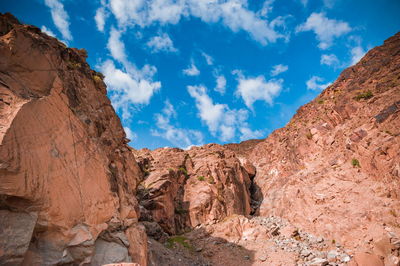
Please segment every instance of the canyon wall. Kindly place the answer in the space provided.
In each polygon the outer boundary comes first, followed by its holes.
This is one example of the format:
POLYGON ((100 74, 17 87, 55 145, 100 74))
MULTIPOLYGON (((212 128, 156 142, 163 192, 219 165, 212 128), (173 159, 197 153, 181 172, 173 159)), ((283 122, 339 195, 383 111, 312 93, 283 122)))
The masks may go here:
POLYGON ((109 101, 102 75, 92 70, 86 62, 86 51, 68 48, 56 39, 48 36, 34 26, 22 25, 10 14, 0 15, 0 236, 0 265, 45 265, 90 263, 94 265, 124 261, 134 261, 146 265, 146 236, 143 228, 137 224, 139 209, 135 194, 141 173, 132 153, 119 119, 109 101))
POLYGON ((230 145, 226 146, 238 151, 256 166, 257 171, 254 181, 259 189, 256 194, 263 201, 257 213, 262 216, 276 215, 287 219, 299 227, 323 236, 355 250, 371 250, 387 258, 393 250, 398 250, 400 242, 396 247, 390 246, 400 234, 400 84, 400 32, 384 42, 384 44, 369 51, 359 63, 343 71, 337 80, 311 102, 301 107, 286 126, 273 132, 268 138, 249 147, 249 143, 230 145), (382 242, 386 247, 381 251, 382 242))

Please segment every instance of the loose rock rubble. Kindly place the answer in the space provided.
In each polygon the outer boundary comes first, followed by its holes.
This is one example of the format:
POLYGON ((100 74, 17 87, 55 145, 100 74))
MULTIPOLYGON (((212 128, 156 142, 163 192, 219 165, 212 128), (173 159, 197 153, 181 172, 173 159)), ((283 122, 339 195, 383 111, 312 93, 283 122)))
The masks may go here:
POLYGON ((208 225, 204 225, 185 235, 196 247, 199 246, 204 255, 210 259, 214 265, 223 265, 236 259, 225 258, 223 253, 228 251, 224 251, 216 252, 215 246, 217 245, 220 249, 238 248, 247 251, 252 254, 246 254, 242 256, 241 261, 248 261, 254 265, 269 265, 275 261, 276 254, 284 254, 288 259, 283 261, 292 265, 329 265, 333 266, 346 265, 351 259, 351 251, 345 249, 338 243, 334 244, 323 238, 315 236, 307 232, 298 229, 283 219, 275 216, 265 217, 253 217, 235 216, 222 222, 208 225), (229 261, 219 261, 222 257, 229 261))

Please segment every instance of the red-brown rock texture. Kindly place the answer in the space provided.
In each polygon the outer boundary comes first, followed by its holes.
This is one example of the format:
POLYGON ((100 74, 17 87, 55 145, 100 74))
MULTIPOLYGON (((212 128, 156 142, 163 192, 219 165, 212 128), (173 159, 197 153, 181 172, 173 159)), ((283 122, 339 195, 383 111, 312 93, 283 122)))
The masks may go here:
MULTIPOLYGON (((140 203, 149 214, 148 221, 156 221, 167 233, 176 234, 207 222, 220 220, 227 216, 234 214, 250 214, 250 179, 248 174, 233 152, 217 144, 211 144, 200 147, 194 147, 187 151, 175 148, 162 148, 151 151, 146 149, 135 151, 139 164, 145 173, 144 181, 139 185, 139 195, 140 203)), ((142 217, 146 217, 145 213, 142 217)))
POLYGON ((57 40, 42 33, 38 28, 20 24, 11 14, 0 15, 0 265, 45 265, 90 263, 97 266, 107 263, 133 261, 146 265, 146 236, 143 228, 137 225, 139 208, 135 196, 136 187, 140 177, 140 170, 128 146, 122 126, 107 97, 102 75, 90 69, 86 61, 86 51, 67 48, 57 40))
MULTIPOLYGON (((399 256, 397 247, 390 246, 386 252, 377 252, 377 246, 386 241, 390 245, 400 234, 400 77, 400 33, 384 42, 383 46, 374 48, 357 64, 343 71, 338 80, 324 91, 312 102, 300 108, 287 126, 272 133, 267 139, 257 144, 245 156, 256 168, 255 184, 261 189, 258 195, 262 203, 259 210, 261 216, 276 215, 287 219, 299 227, 323 236, 352 250, 375 252, 387 260, 392 256, 399 256)), ((247 144, 244 149, 249 149, 247 144)))

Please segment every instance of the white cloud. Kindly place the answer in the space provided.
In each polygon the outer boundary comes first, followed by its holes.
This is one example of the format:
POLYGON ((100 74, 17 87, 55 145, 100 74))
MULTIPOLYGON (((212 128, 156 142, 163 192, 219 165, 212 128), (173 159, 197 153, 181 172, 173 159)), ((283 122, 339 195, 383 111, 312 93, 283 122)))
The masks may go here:
POLYGON ((307 88, 307 89, 312 90, 323 90, 330 85, 332 84, 330 83, 320 83, 324 81, 324 79, 322 78, 317 76, 313 76, 306 82, 307 88))
POLYGON ((150 77, 146 77, 148 72, 146 68, 142 70, 137 70, 133 73, 129 73, 121 69, 116 68, 114 64, 111 60, 107 60, 99 67, 105 76, 104 80, 108 87, 110 92, 113 105, 117 110, 121 110, 123 119, 128 119, 130 117, 133 106, 131 105, 148 104, 153 94, 159 90, 161 86, 161 82, 153 82, 150 77))
POLYGON ((186 69, 183 70, 183 72, 185 75, 192 76, 196 76, 200 74, 200 72, 196 66, 193 61, 192 61, 191 65, 186 69))
POLYGON ((151 133, 154 136, 158 136, 166 139, 174 145, 182 148, 191 146, 196 145, 201 145, 203 142, 203 135, 200 131, 187 129, 183 129, 172 125, 171 120, 177 117, 176 112, 172 104, 167 100, 163 109, 161 113, 155 114, 156 125, 158 129, 156 130, 152 130, 151 133))
POLYGON ((112 27, 110 32, 110 36, 108 40, 107 47, 110 52, 112 57, 117 61, 122 64, 123 68, 117 68, 112 60, 106 60, 100 67, 105 77, 104 81, 109 88, 111 101, 115 109, 122 111, 122 119, 129 119, 132 113, 138 105, 145 105, 149 104, 151 98, 161 87, 161 83, 158 81, 153 81, 153 77, 157 70, 154 66, 144 65, 140 70, 135 65, 128 61, 124 44, 121 40, 121 36, 122 32, 112 27))
POLYGON ((110 36, 108 40, 107 47, 110 52, 112 57, 116 60, 122 64, 128 74, 134 77, 134 79, 151 79, 157 71, 157 70, 154 66, 146 65, 141 69, 139 69, 127 59, 127 55, 125 50, 125 46, 121 39, 122 31, 116 30, 113 26, 110 31, 110 36))
POLYGON ((231 109, 225 104, 214 103, 213 101, 207 93, 205 86, 188 86, 188 91, 191 97, 195 99, 200 118, 207 126, 212 135, 217 137, 222 141, 228 141, 233 139, 239 133, 241 139, 251 136, 261 135, 261 131, 251 131, 247 122, 248 116, 248 111, 244 109, 231 109))
POLYGON ((252 38, 264 45, 285 37, 276 31, 274 26, 264 19, 258 14, 248 9, 248 5, 247 0, 232 0, 220 1, 212 0, 208 1, 190 0, 139 0, 135 1, 121 0, 110 0, 110 8, 121 27, 136 25, 143 27, 149 26, 155 23, 166 24, 175 24, 179 22, 182 17, 187 17, 191 16, 196 17, 207 23, 216 23, 220 22, 234 32, 242 30, 248 32, 252 38))
POLYGON ((351 49, 351 65, 353 65, 359 62, 361 58, 365 55, 367 51, 366 51, 360 46, 356 46, 351 49))
POLYGON ((57 36, 53 33, 55 32, 53 32, 45 26, 44 25, 41 27, 41 31, 52 37, 56 37, 57 36))
POLYGON ((124 44, 121 40, 121 31, 116 30, 113 26, 110 32, 110 36, 108 40, 107 47, 110 52, 111 52, 111 56, 116 60, 122 63, 128 62, 127 61, 125 50, 125 46, 124 44))
POLYGON ((201 53, 202 55, 205 59, 207 64, 209 65, 213 65, 213 61, 214 61, 212 57, 209 55, 203 52, 201 53))
POLYGON ((185 5, 184 1, 162 0, 138 0, 134 1, 126 0, 110 0, 110 7, 112 12, 118 21, 120 26, 128 26, 129 24, 138 25, 142 27, 151 25, 152 23, 157 21, 163 24, 169 23, 174 24, 178 23, 184 10, 185 5))
POLYGON ((222 104, 214 104, 211 98, 207 95, 205 87, 201 86, 187 86, 190 96, 196 99, 196 105, 199 111, 200 118, 205 121, 211 132, 214 134, 217 132, 221 119, 227 106, 222 104))
POLYGON ((45 0, 45 5, 49 7, 53 21, 58 30, 60 31, 64 39, 68 40, 72 40, 72 36, 69 29, 69 17, 67 13, 64 9, 64 7, 60 0, 45 0))
POLYGON ((273 8, 273 4, 275 0, 265 0, 261 9, 258 13, 259 15, 263 17, 267 17, 269 13, 271 13, 273 8))
POLYGON ((339 65, 339 61, 335 54, 322 54, 321 57, 320 64, 324 64, 330 66, 337 66, 339 65))
POLYGON ((251 139, 259 138, 263 137, 264 134, 265 133, 260 130, 258 130, 252 131, 249 127, 243 126, 245 127, 240 127, 239 130, 241 133, 240 139, 241 141, 251 139))
POLYGON ((282 73, 287 71, 288 70, 288 66, 287 65, 279 64, 272 67, 274 68, 272 69, 270 75, 272 76, 276 76, 282 73))
POLYGON ((95 19, 97 29, 101 32, 105 31, 104 30, 105 23, 106 17, 106 12, 104 7, 101 7, 97 9, 96 12, 94 19, 95 19))
POLYGON ((225 93, 226 89, 226 79, 224 75, 220 75, 216 77, 216 87, 213 89, 218 92, 222 95, 225 93))
POLYGON ((129 127, 124 127, 124 130, 126 134, 126 136, 129 140, 134 141, 137 139, 137 134, 132 131, 129 127))
POLYGON ((319 42, 318 47, 323 50, 329 48, 333 43, 334 39, 348 33, 352 30, 348 23, 341 21, 327 18, 325 13, 312 13, 308 18, 306 22, 300 25, 296 28, 296 32, 313 31, 316 35, 316 37, 319 42))
POLYGON ((238 77, 238 86, 236 92, 237 95, 241 96, 245 103, 248 108, 252 109, 252 106, 255 101, 260 100, 264 101, 270 105, 272 105, 275 97, 279 95, 282 88, 283 79, 274 80, 270 80, 266 81, 264 76, 260 76, 253 78, 247 78, 242 75, 239 72, 238 77))
POLYGON ((168 34, 164 33, 158 36, 155 36, 152 38, 147 42, 147 46, 151 48, 153 52, 162 52, 160 51, 169 52, 177 52, 177 50, 174 46, 173 43, 168 34))

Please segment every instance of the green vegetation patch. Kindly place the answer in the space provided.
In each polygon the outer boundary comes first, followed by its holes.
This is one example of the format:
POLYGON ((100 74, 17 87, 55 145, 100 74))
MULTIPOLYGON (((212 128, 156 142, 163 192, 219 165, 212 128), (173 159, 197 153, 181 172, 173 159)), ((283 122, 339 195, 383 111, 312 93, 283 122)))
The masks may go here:
POLYGON ((355 96, 354 99, 360 101, 358 100, 364 99, 366 100, 372 98, 374 96, 372 92, 369 89, 368 91, 361 93, 355 96))
POLYGON ((174 236, 167 239, 166 244, 165 244, 167 248, 172 248, 176 246, 176 244, 178 244, 188 249, 192 250, 193 248, 186 237, 182 236, 174 236))
POLYGON ((184 167, 180 167, 179 170, 181 172, 187 177, 188 177, 188 173, 186 169, 184 167))
POLYGON ((199 176, 196 178, 200 181, 205 181, 205 177, 203 176, 199 176))
POLYGON ((354 158, 353 158, 351 162, 352 166, 355 167, 360 167, 360 164, 358 160, 354 158))

